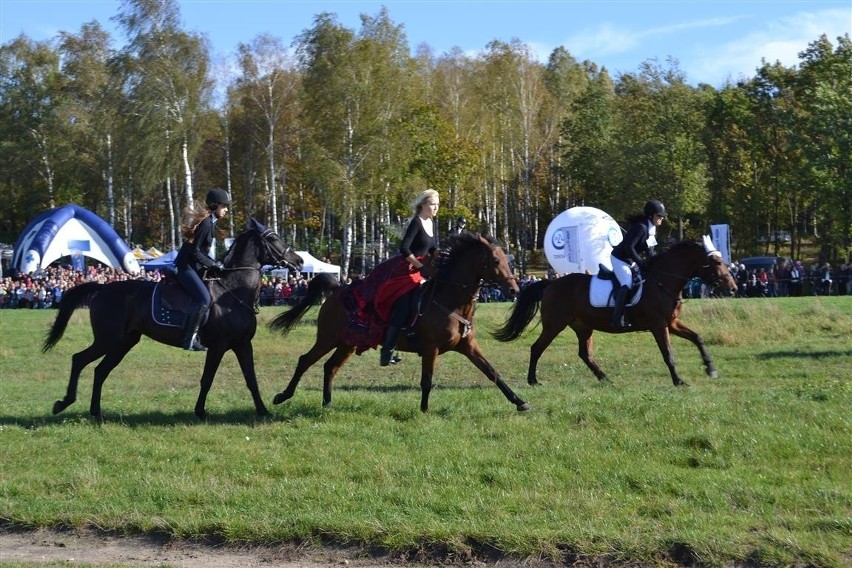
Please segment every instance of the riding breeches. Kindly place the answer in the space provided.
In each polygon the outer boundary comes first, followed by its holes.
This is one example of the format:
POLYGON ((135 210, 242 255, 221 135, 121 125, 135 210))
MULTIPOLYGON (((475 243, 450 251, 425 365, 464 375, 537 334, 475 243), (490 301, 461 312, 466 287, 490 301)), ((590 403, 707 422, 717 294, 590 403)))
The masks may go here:
POLYGON ((210 292, 197 272, 191 268, 184 268, 177 271, 177 278, 181 285, 193 298, 197 303, 202 304, 206 307, 209 307, 211 300, 210 292))
POLYGON ((612 270, 621 286, 632 287, 633 275, 630 264, 613 255, 611 256, 612 266, 612 270))

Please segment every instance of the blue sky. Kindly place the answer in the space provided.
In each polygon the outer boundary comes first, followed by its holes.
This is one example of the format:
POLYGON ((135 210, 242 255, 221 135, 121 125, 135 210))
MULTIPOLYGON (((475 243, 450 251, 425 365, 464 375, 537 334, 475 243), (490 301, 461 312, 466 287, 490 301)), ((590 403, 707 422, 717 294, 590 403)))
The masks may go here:
MULTIPOLYGON (((753 76, 762 59, 790 66, 798 64, 798 53, 823 33, 834 43, 839 35, 852 33, 852 0, 773 1, 721 0, 640 1, 526 0, 431 0, 339 1, 252 0, 180 0, 184 29, 207 35, 217 56, 231 56, 240 42, 247 43, 263 32, 279 37, 287 45, 304 30, 311 27, 316 13, 334 12, 340 24, 357 31, 360 26, 360 14, 374 15, 385 5, 393 22, 402 25, 412 50, 422 43, 430 45, 437 56, 457 46, 471 55, 483 51, 491 40, 509 41, 516 38, 530 46, 543 63, 554 48, 564 46, 578 61, 588 59, 616 74, 637 71, 642 62, 654 58, 663 62, 670 57, 676 59, 692 85, 702 82, 719 87, 727 80, 753 76)), ((123 38, 109 19, 118 13, 120 0, 0 0, 0 43, 5 43, 21 33, 37 41, 54 38, 59 31, 77 32, 82 24, 95 19, 113 33, 120 46, 123 38)))

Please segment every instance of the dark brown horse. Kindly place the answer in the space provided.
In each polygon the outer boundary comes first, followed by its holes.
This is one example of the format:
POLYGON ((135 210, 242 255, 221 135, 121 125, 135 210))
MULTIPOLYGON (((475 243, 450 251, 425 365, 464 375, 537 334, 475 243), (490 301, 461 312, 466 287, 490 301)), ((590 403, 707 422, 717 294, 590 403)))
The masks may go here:
MULTIPOLYGON (((201 339, 208 347, 195 414, 202 419, 206 417, 206 398, 225 352, 230 349, 235 353, 259 416, 269 415, 260 395, 255 372, 252 342, 256 329, 256 303, 261 282, 261 266, 268 264, 287 266, 298 271, 302 266, 302 258, 283 244, 278 235, 252 218, 250 228, 237 236, 224 262, 225 270, 210 286, 212 302, 207 322, 200 330, 201 339)), ((103 284, 92 282, 78 285, 65 292, 60 302, 58 314, 44 343, 43 352, 49 352, 62 337, 72 314, 77 308, 88 304, 94 340, 89 347, 73 355, 70 378, 65 397, 54 404, 53 413, 57 414, 75 402, 79 375, 87 365, 103 357, 95 369, 90 411, 93 416, 101 417, 101 389, 109 374, 139 341, 142 335, 171 346, 182 346, 182 325, 170 325, 155 321, 152 312, 153 295, 163 293, 158 284, 150 281, 129 280, 103 284)), ((176 290, 178 300, 186 294, 181 290, 176 290)))
MULTIPOLYGON (((651 331, 671 374, 674 386, 686 385, 677 372, 670 342, 670 334, 689 340, 698 348, 709 376, 717 379, 718 374, 700 336, 679 320, 683 308, 681 293, 688 281, 696 276, 709 284, 727 287, 729 292, 736 290, 736 285, 719 253, 713 246, 708 236, 702 244, 690 241, 680 242, 651 259, 648 264, 641 298, 635 306, 627 308, 625 313, 632 326, 626 332, 651 331)), ((552 280, 542 280, 524 288, 519 295, 506 322, 493 334, 496 339, 506 342, 517 339, 536 314, 541 303, 541 333, 531 347, 527 379, 529 384, 537 384, 536 372, 537 362, 550 343, 569 325, 574 331, 579 342, 579 356, 600 380, 605 380, 606 376, 593 358, 593 332, 597 330, 612 333, 622 332, 611 326, 612 307, 592 307, 590 299, 590 290, 594 276, 574 273, 552 280)))
MULTIPOLYGON (((504 382, 498 373, 486 359, 475 337, 473 322, 476 300, 482 285, 489 282, 507 286, 517 293, 518 287, 503 249, 491 239, 469 233, 449 238, 446 248, 438 253, 432 264, 433 277, 425 285, 419 317, 413 327, 413 339, 402 333, 397 346, 400 351, 418 351, 421 356, 421 410, 426 413, 436 361, 439 355, 454 350, 464 355, 498 387, 507 399, 522 411, 529 409, 529 405, 518 397, 504 382)), ((335 351, 323 366, 323 406, 331 404, 332 382, 337 372, 356 351, 356 343, 346 331, 352 323, 353 310, 346 302, 347 287, 341 287, 331 278, 321 275, 311 280, 306 297, 301 302, 272 320, 268 326, 285 334, 299 321, 306 311, 324 295, 330 295, 323 304, 318 315, 316 341, 310 350, 299 358, 293 377, 284 391, 275 396, 274 403, 279 404, 291 398, 303 374, 330 351, 335 351)))

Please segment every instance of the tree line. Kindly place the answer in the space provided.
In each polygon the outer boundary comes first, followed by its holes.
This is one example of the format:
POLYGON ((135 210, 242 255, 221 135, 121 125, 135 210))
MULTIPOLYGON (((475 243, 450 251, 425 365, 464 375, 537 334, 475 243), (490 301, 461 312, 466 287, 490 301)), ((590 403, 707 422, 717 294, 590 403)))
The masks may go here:
POLYGON ((183 30, 177 0, 124 0, 114 19, 127 38, 119 49, 111 47, 113 39, 96 20, 42 43, 22 35, 0 46, 0 194, 0 236, 13 240, 29 220, 47 208, 73 202, 97 212, 130 242, 169 248, 179 246, 181 210, 212 187, 224 187, 233 197, 230 233, 238 232, 249 215, 261 218, 289 242, 340 262, 344 272, 363 271, 393 253, 413 197, 428 186, 441 191, 439 222, 445 231, 458 214, 468 217, 469 227, 500 238, 524 269, 541 244, 548 223, 564 209, 581 204, 600 208, 619 220, 640 210, 647 198, 658 198, 667 205, 671 239, 697 237, 712 223, 730 224, 735 256, 764 253, 802 258, 803 247, 816 245, 821 260, 843 261, 852 259, 852 46, 849 36, 814 38, 793 68, 764 61, 753 77, 721 86, 689 85, 676 60, 647 59, 637 70, 612 77, 605 67, 576 59, 561 46, 542 64, 522 41, 493 41, 475 56, 455 49, 437 56, 427 44, 411 50, 401 25, 392 22, 386 9, 364 16, 357 31, 341 25, 333 13, 321 13, 289 46, 267 33, 240 45, 230 61, 216 61, 204 36, 183 30))

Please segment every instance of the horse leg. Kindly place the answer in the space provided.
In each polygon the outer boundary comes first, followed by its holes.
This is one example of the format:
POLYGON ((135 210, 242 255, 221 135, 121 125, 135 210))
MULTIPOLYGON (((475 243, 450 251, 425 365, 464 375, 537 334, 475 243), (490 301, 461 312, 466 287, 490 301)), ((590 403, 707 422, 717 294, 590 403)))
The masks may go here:
POLYGON ((213 347, 211 346, 206 353, 205 362, 200 383, 200 389, 194 411, 195 415, 201 420, 205 420, 208 416, 206 412, 206 399, 213 382, 216 372, 224 355, 224 351, 219 347, 213 347))
POLYGON ((90 414, 94 417, 101 418, 101 402, 102 388, 105 381, 112 370, 122 361, 124 357, 140 340, 142 334, 138 333, 128 333, 122 339, 122 343, 117 346, 106 354, 104 358, 95 368, 93 388, 90 409, 90 414))
POLYGON ((483 352, 474 338, 467 345, 466 349, 456 349, 464 354, 476 367, 485 374, 488 379, 496 385, 508 400, 514 404, 519 411, 526 411, 530 409, 530 405, 518 397, 516 393, 504 382, 499 374, 496 370, 485 357, 483 352))
POLYGON ((669 369, 674 386, 688 386, 680 377, 676 369, 674 357, 671 347, 669 329, 667 326, 665 327, 651 329, 664 360, 669 369))
POLYGON ((280 404, 292 398, 302 376, 305 372, 321 358, 329 352, 334 347, 329 345, 322 345, 315 343, 313 347, 299 358, 294 374, 284 391, 276 394, 273 400, 274 405, 280 404))
POLYGON ((531 385, 539 384, 537 377, 537 364, 543 353, 564 328, 564 325, 560 328, 550 327, 545 325, 542 319, 542 332, 530 348, 530 357, 528 369, 527 382, 531 385))
POLYGON ((702 358, 705 368, 706 374, 710 377, 715 379, 719 377, 718 373, 714 366, 710 356, 701 337, 678 319, 676 319, 669 323, 669 331, 676 336, 686 339, 693 343, 698 349, 702 358))
POLYGON ((421 379, 420 383, 421 389, 421 399, 420 410, 424 413, 428 411, 429 397, 432 387, 432 380, 438 356, 438 349, 434 347, 430 349, 423 349, 421 359, 421 379))
POLYGON ((61 412, 76 401, 79 376, 84 368, 104 355, 105 351, 96 342, 84 350, 73 355, 69 381, 64 398, 55 402, 53 406, 53 414, 57 414, 61 412))
POLYGON ((581 359, 594 374, 600 382, 607 380, 606 374, 601 369, 597 363, 593 355, 594 347, 593 330, 588 328, 583 327, 581 328, 574 328, 578 341, 578 354, 581 359))
MULTIPOLYGON (((250 392, 256 409, 256 414, 260 417, 269 417, 270 414, 263 401, 260 394, 255 370, 253 352, 253 347, 251 339, 240 342, 232 348, 236 356, 245 380, 246 385, 250 392)), ((202 402, 200 410, 204 411, 204 405, 202 402)), ((213 370, 214 375, 219 363, 213 370)), ((197 403, 196 408, 197 415, 199 408, 197 403)), ((210 356, 210 352, 208 350, 208 360, 210 356)), ((199 402, 201 402, 201 396, 199 396, 199 402)), ((213 378, 211 375, 211 385, 213 378)))
POLYGON ((323 380, 323 407, 331 405, 333 379, 339 370, 349 359, 355 351, 355 347, 341 345, 335 351, 329 359, 325 363, 323 367, 324 371, 323 380))

